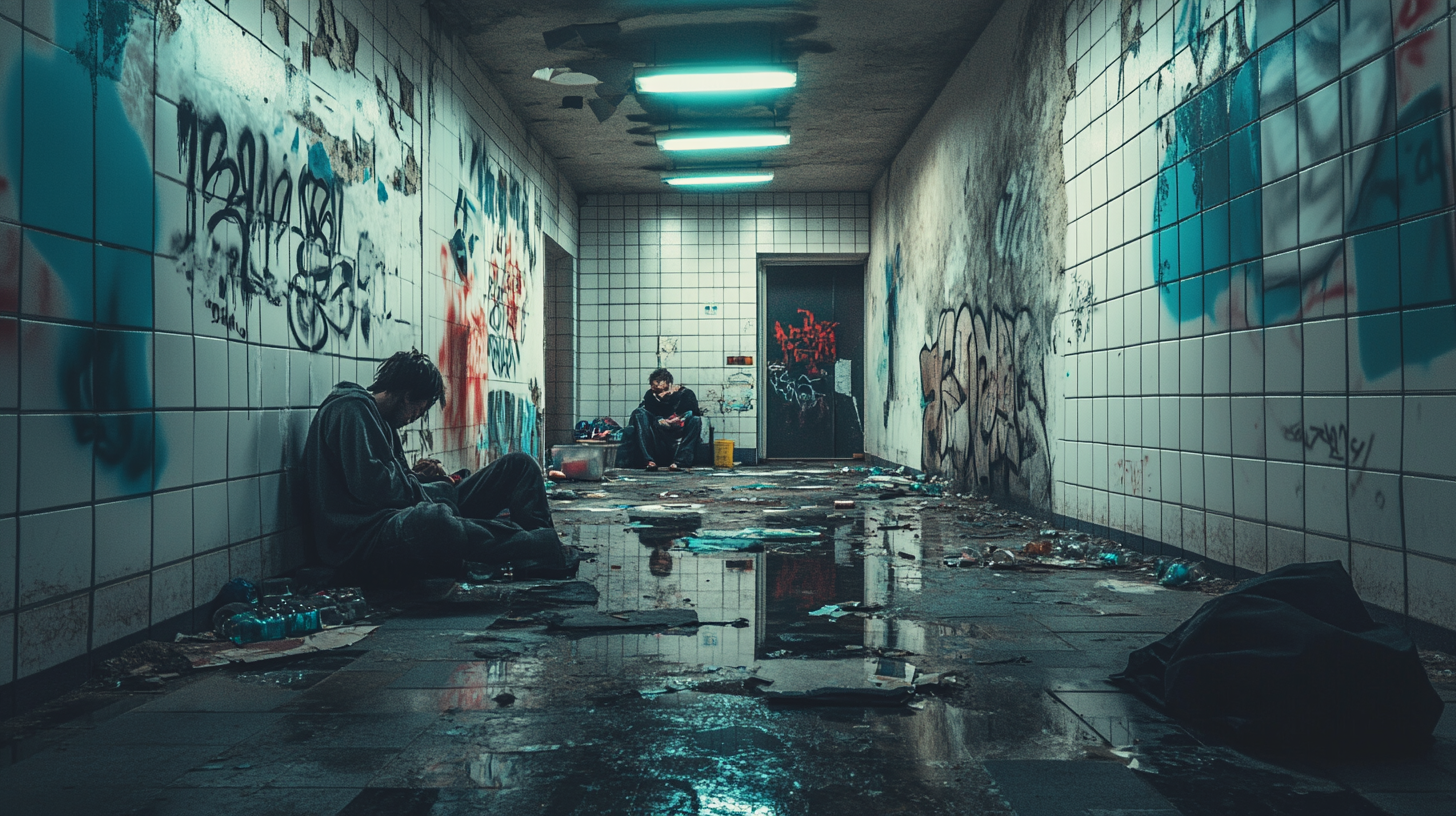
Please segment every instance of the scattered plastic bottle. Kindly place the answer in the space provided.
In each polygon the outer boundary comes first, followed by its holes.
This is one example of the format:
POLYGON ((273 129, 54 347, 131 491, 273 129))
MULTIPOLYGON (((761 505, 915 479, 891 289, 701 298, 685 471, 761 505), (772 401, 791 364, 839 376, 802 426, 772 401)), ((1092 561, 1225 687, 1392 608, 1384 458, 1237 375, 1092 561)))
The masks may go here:
POLYGON ((283 616, 270 612, 258 613, 250 611, 234 615, 227 624, 228 638, 238 645, 256 642, 283 639, 286 630, 283 616))
POLYGON ((1205 580, 1208 576, 1202 562, 1191 563, 1169 559, 1158 559, 1155 574, 1160 585, 1168 587, 1174 587, 1190 585, 1205 580))

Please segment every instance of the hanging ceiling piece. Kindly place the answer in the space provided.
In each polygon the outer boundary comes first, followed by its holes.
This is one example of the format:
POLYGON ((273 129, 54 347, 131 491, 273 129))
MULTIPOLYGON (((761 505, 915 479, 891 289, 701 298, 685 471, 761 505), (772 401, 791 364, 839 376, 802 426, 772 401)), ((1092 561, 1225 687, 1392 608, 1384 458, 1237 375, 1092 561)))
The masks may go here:
POLYGON ((642 93, 725 93, 781 90, 793 88, 797 81, 796 66, 771 66, 725 67, 662 67, 638 70, 636 76, 636 90, 642 93))

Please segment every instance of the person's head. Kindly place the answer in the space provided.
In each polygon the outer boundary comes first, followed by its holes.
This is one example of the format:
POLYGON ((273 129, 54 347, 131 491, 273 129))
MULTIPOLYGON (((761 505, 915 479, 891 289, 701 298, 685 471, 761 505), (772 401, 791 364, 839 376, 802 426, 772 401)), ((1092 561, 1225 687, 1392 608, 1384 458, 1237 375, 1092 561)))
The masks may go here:
POLYGON ((382 416, 392 427, 401 428, 418 419, 436 402, 445 402, 445 390, 442 376, 428 356, 415 349, 395 353, 378 366, 374 382, 366 389, 373 394, 382 416))
POLYGON ((660 368, 649 374, 649 390, 656 394, 661 394, 667 392, 671 387, 674 381, 672 373, 665 368, 660 368))

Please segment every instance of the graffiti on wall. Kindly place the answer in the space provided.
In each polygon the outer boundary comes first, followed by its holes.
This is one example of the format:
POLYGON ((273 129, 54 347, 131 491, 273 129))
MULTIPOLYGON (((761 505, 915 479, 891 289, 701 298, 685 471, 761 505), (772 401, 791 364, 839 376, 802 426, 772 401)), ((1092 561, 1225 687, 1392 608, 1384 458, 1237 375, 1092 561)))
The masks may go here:
POLYGON ((77 7, 39 2, 27 9, 44 27, 53 26, 56 49, 36 39, 0 56, 0 215, 45 231, 0 226, 0 310, 83 323, 97 321, 134 330, 62 331, 42 323, 0 322, 0 356, 18 360, 21 341, 29 349, 22 367, 47 360, 52 369, 41 374, 25 373, 45 408, 67 412, 73 442, 95 458, 97 495, 122 495, 151 489, 167 463, 167 444, 156 438, 149 410, 153 405, 150 286, 142 296, 132 277, 151 274, 151 150, 152 94, 150 18, 130 3, 98 0, 77 7), (22 180, 22 142, 29 141, 22 180))
POLYGON ((965 305, 940 313, 932 344, 921 348, 920 357, 923 416, 922 439, 922 469, 974 487, 987 494, 1007 495, 1034 502, 1049 500, 1050 466, 1047 431, 1047 395, 1043 360, 1045 352, 1028 309, 984 311, 965 305))
POLYGON ((796 309, 797 314, 801 315, 801 324, 785 328, 781 321, 775 321, 773 336, 783 358, 768 365, 768 386, 796 412, 800 424, 815 418, 821 418, 832 408, 835 362, 837 354, 835 333, 838 322, 820 320, 808 309, 796 309))
MULTIPOLYGON (((1185 3, 1174 40, 1192 46, 1201 77, 1184 102, 1158 124, 1163 148, 1154 203, 1152 248, 1155 279, 1167 312, 1180 324, 1201 319, 1216 328, 1239 329, 1447 301, 1456 293, 1456 236, 1448 219, 1433 214, 1455 202, 1450 127, 1438 114, 1450 106, 1452 93, 1446 25, 1431 26, 1445 11, 1429 0, 1403 2, 1334 4, 1250 56, 1248 27, 1260 25, 1257 6, 1243 4, 1211 23, 1202 2, 1185 3), (1343 73, 1346 77, 1271 115, 1299 94, 1343 73)), ((1375 381, 1411 364, 1425 366, 1456 348, 1456 320, 1431 318, 1402 345, 1399 328, 1386 320, 1354 324, 1351 350, 1359 355, 1351 375, 1375 381)))
MULTIPOLYGON (((353 233, 354 253, 346 252, 345 178, 336 173, 326 139, 317 139, 303 149, 304 129, 295 127, 290 148, 280 148, 269 137, 246 125, 231 129, 219 114, 202 115, 193 101, 179 102, 177 138, 179 165, 187 195, 186 229, 169 237, 170 252, 178 257, 177 267, 192 283, 216 321, 241 338, 247 340, 249 310, 269 306, 286 308, 291 335, 298 348, 321 351, 332 336, 348 341, 356 332, 367 345, 380 322, 406 324, 389 301, 388 276, 399 277, 367 230, 353 233)), ((373 156, 373 146, 358 144, 344 153, 350 158, 349 175, 368 182, 373 170, 355 165, 356 157, 373 156)))
POLYGON ((439 350, 439 360, 452 392, 458 396, 445 407, 445 424, 448 444, 458 449, 473 445, 480 456, 491 455, 499 446, 484 426, 490 416, 488 381, 515 382, 523 373, 523 347, 530 310, 529 296, 533 282, 537 278, 541 232, 532 210, 539 212, 540 194, 488 153, 482 136, 461 147, 462 184, 456 190, 452 236, 441 248, 441 272, 446 291, 444 336, 439 350))
POLYGON ((488 393, 488 430, 476 445, 482 446, 492 460, 509 453, 522 452, 540 460, 542 453, 540 415, 538 407, 532 402, 508 391, 493 390, 488 393))

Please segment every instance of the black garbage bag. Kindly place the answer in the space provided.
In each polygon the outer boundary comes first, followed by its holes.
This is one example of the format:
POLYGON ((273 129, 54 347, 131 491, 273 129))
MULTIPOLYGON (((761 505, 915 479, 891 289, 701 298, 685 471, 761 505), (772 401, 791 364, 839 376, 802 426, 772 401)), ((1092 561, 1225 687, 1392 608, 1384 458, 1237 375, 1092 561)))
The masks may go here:
POLYGON ((1112 677, 1177 718, 1246 748, 1348 755, 1404 753, 1427 746, 1444 705, 1428 680, 1413 641, 1401 629, 1376 623, 1367 613, 1340 561, 1288 565, 1250 580, 1207 603, 1165 638, 1130 654, 1126 671, 1112 677))

